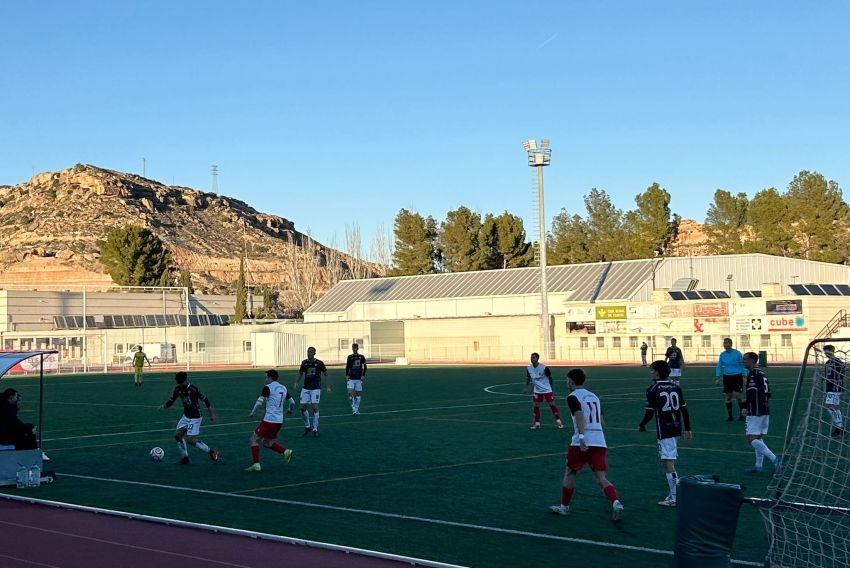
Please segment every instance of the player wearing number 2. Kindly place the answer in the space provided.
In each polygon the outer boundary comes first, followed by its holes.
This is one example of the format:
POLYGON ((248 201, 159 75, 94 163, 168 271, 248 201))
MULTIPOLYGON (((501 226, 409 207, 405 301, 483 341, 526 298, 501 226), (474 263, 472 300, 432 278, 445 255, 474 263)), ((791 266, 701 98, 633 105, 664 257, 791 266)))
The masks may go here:
POLYGON ((607 447, 603 431, 601 404, 598 397, 583 387, 587 377, 581 369, 572 369, 568 374, 568 382, 571 393, 566 400, 572 417, 574 432, 567 454, 565 473, 562 481, 561 504, 550 507, 552 512, 559 515, 569 515, 571 501, 575 488, 576 475, 585 465, 589 466, 597 482, 602 488, 603 492, 612 504, 612 520, 619 520, 624 508, 618 497, 615 487, 606 478, 607 463, 606 458, 607 447))
POLYGON ((646 426, 654 415, 656 422, 656 430, 661 462, 669 487, 669 495, 663 500, 657 503, 661 506, 675 507, 677 502, 677 488, 678 478, 675 465, 678 456, 677 449, 677 437, 681 436, 686 440, 692 439, 692 434, 688 409, 680 386, 669 380, 671 370, 667 362, 659 360, 650 364, 651 376, 654 382, 646 391, 646 404, 644 416, 637 429, 642 432, 646 431, 646 426))

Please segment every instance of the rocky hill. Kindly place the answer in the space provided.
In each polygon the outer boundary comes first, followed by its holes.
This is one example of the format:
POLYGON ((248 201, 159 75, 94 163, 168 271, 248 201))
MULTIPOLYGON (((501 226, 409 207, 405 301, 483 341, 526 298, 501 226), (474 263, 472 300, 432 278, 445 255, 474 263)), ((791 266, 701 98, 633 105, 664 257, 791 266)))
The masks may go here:
POLYGON ((296 230, 293 222, 277 216, 260 213, 242 201, 185 187, 169 186, 135 175, 79 164, 69 169, 38 174, 28 181, 14 186, 0 186, 0 286, 14 284, 47 284, 105 286, 113 284, 100 263, 100 249, 110 228, 128 223, 148 228, 160 238, 170 250, 176 269, 189 269, 197 292, 229 291, 238 277, 240 259, 247 248, 249 279, 252 284, 267 284, 282 290, 308 290, 308 294, 317 295, 340 279, 353 276, 367 277, 381 274, 380 266, 355 259, 318 243, 296 230))

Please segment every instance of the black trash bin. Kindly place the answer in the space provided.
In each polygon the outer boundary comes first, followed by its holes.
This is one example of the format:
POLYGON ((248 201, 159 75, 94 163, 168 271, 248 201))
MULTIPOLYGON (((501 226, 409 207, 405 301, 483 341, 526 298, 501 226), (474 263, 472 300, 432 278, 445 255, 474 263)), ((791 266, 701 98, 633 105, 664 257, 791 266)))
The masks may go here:
POLYGON ((743 494, 741 485, 720 483, 715 476, 699 475, 680 478, 678 490, 676 526, 676 539, 674 553, 674 567, 679 568, 727 568, 731 566, 731 553, 737 527, 740 507, 743 502, 743 494))
POLYGON ((762 350, 758 352, 759 358, 759 366, 762 368, 766 368, 768 365, 768 353, 766 350, 762 350))

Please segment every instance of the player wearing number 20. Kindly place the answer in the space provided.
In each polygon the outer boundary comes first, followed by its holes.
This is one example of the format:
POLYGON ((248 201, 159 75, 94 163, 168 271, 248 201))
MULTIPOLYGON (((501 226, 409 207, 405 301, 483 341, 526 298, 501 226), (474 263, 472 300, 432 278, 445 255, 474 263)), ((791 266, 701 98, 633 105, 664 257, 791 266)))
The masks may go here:
POLYGON ((678 478, 675 465, 678 456, 677 447, 677 437, 682 436, 686 440, 692 439, 692 434, 688 409, 680 386, 669 380, 671 370, 667 362, 659 360, 650 364, 651 376, 654 382, 646 391, 646 404, 644 417, 639 425, 638 431, 646 431, 646 426, 654 415, 656 422, 656 431, 661 462, 668 483, 669 493, 667 497, 658 503, 660 506, 675 507, 677 500, 677 488, 678 478))
POLYGON ((607 464, 606 457, 607 446, 603 430, 601 404, 598 397, 590 391, 584 388, 586 377, 582 369, 573 369, 568 372, 568 382, 571 393, 566 400, 572 417, 574 432, 567 454, 566 466, 562 484, 561 504, 552 506, 550 511, 559 515, 569 515, 571 499, 574 493, 577 473, 582 470, 585 465, 589 466, 596 480, 611 503, 613 511, 612 520, 619 520, 624 508, 618 497, 616 489, 606 477, 607 464))

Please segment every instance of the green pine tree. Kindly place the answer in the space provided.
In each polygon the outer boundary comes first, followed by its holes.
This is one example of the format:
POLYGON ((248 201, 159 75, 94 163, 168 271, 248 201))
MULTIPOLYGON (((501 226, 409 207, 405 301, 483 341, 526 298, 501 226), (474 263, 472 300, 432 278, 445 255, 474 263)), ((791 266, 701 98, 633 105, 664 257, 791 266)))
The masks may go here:
POLYGON ((235 309, 233 319, 234 323, 240 323, 248 317, 247 308, 247 292, 245 272, 245 263, 244 258, 240 258, 240 267, 238 280, 236 286, 236 296, 235 309))
POLYGON ((127 225, 109 230, 105 243, 101 246, 101 261, 107 272, 118 285, 127 286, 166 286, 170 284, 171 276, 170 268, 171 260, 170 254, 161 240, 148 229, 132 225, 127 225))
POLYGON ((435 220, 431 217, 424 218, 418 213, 403 209, 396 216, 394 224, 394 241, 393 260, 394 267, 389 274, 393 276, 427 274, 437 272, 436 263, 439 259, 439 252, 436 247, 437 229, 435 220))

